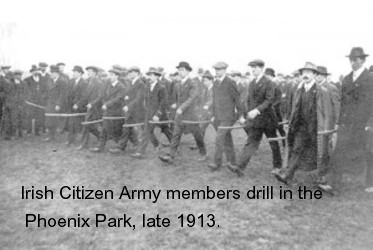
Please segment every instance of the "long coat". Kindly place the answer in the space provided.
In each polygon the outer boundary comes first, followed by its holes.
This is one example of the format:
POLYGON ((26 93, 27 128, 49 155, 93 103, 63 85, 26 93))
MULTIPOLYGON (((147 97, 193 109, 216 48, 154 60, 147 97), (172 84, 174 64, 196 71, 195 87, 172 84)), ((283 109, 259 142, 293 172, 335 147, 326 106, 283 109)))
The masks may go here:
MULTIPOLYGON (((123 106, 125 94, 125 87, 122 83, 118 82, 114 87, 112 84, 108 84, 102 96, 102 103, 108 108, 103 111, 103 117, 120 117, 124 115, 123 106)), ((104 120, 103 126, 107 133, 109 138, 114 138, 116 141, 122 133, 122 127, 125 120, 104 120)))
POLYGON ((341 111, 339 119, 339 126, 337 134, 338 138, 334 152, 332 156, 331 163, 342 171, 357 175, 362 173, 365 167, 366 161, 366 137, 367 139, 365 128, 373 125, 373 119, 372 115, 373 109, 373 75, 365 69, 359 77, 354 82, 352 72, 343 79, 341 103, 341 111))
MULTIPOLYGON (((70 80, 67 92, 68 92, 67 99, 68 97, 68 112, 71 113, 85 113, 87 110, 86 105, 84 105, 84 94, 86 90, 87 86, 87 82, 82 78, 81 77, 77 83, 75 78, 70 80), (75 105, 79 106, 77 110, 73 109, 74 104, 75 105)), ((69 130, 73 126, 79 130, 81 129, 81 123, 84 119, 84 116, 81 116, 77 117, 70 117, 68 120, 69 130)))
POLYGON ((88 113, 85 119, 88 121, 100 119, 102 116, 102 108, 101 110, 102 105, 101 94, 102 92, 105 88, 105 84, 99 79, 95 77, 88 78, 88 82, 86 90, 83 95, 83 99, 81 103, 82 106, 86 106, 87 104, 91 104, 92 108, 88 111, 87 110, 88 113))
POLYGON ((145 96, 146 80, 140 76, 133 84, 131 83, 128 84, 125 97, 125 104, 128 108, 129 110, 127 116, 127 122, 130 123, 137 123, 144 122, 145 118, 145 96))
POLYGON ((259 110, 260 114, 256 116, 253 120, 247 120, 247 127, 260 128, 275 128, 279 125, 273 108, 271 107, 275 101, 275 86, 273 82, 265 76, 260 78, 259 82, 253 83, 255 82, 250 83, 248 91, 249 91, 246 106, 248 112, 255 109, 259 110))
POLYGON ((176 99, 177 109, 181 109, 183 113, 175 118, 179 121, 184 120, 188 120, 197 121, 198 119, 198 115, 197 111, 196 102, 199 97, 198 86, 196 82, 190 78, 189 78, 183 83, 179 83, 176 87, 176 99))
POLYGON ((157 82, 154 87, 152 91, 150 90, 150 86, 147 87, 148 94, 148 98, 146 98, 146 101, 148 109, 148 119, 152 119, 155 115, 159 117, 161 121, 162 120, 167 120, 168 118, 167 113, 168 103, 167 90, 165 86, 161 83, 157 82))
POLYGON ((235 122, 241 113, 240 93, 237 90, 236 84, 233 80, 226 76, 220 83, 215 80, 212 91, 213 98, 212 105, 212 113, 215 120, 221 122, 235 122))
MULTIPOLYGON (((64 78, 58 77, 56 82, 55 82, 51 79, 49 92, 48 93, 48 98, 46 108, 46 113, 67 113, 68 111, 68 100, 67 96, 68 92, 68 83, 64 78), (60 111, 56 111, 55 108, 57 105, 60 107, 60 111)), ((46 126, 49 127, 53 127, 58 126, 60 127, 65 126, 66 120, 67 119, 58 119, 55 117, 46 117, 46 126)))

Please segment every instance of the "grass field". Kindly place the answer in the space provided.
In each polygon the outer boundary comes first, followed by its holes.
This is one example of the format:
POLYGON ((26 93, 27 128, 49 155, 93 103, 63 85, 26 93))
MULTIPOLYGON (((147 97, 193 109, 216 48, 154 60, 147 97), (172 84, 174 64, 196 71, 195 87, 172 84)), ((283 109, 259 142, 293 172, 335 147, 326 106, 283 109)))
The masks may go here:
MULTIPOLYGON (((0 141, 0 249, 373 249, 373 197, 361 191, 361 181, 345 178, 342 194, 334 197, 323 196, 321 200, 280 200, 277 194, 273 200, 250 200, 245 198, 245 191, 255 186, 273 185, 276 193, 281 186, 270 173, 271 167, 271 156, 268 143, 264 140, 258 153, 253 159, 241 179, 225 168, 213 173, 205 165, 192 160, 198 153, 189 149, 188 145, 192 140, 190 135, 184 137, 181 149, 182 153, 174 165, 165 165, 159 161, 151 146, 148 147, 148 157, 142 160, 133 160, 127 155, 113 156, 108 153, 95 154, 88 151, 77 151, 62 144, 67 135, 61 135, 59 142, 45 143, 34 137, 11 141, 0 141), (57 193, 60 187, 67 185, 83 186, 90 189, 113 189, 117 195, 124 185, 132 189, 206 189, 207 185, 216 190, 238 189, 242 192, 240 200, 167 200, 161 197, 156 204, 148 200, 64 200, 57 197, 53 200, 21 200, 21 185, 28 187, 40 188, 47 186, 57 193), (138 225, 135 230, 124 228, 110 228, 106 226, 85 228, 38 228, 34 225, 25 228, 25 213, 39 213, 46 217, 71 217, 80 214, 85 217, 93 217, 97 213, 104 213, 110 216, 119 217, 124 213, 129 214, 138 225), (215 214, 219 227, 179 227, 176 218, 181 214, 215 214), (169 217, 171 222, 170 228, 141 228, 141 215, 169 217)), ((206 137, 207 147, 211 160, 214 148, 213 142, 215 133, 210 127, 206 137)), ((242 147, 245 137, 243 131, 235 130, 234 135, 237 149, 242 147)))

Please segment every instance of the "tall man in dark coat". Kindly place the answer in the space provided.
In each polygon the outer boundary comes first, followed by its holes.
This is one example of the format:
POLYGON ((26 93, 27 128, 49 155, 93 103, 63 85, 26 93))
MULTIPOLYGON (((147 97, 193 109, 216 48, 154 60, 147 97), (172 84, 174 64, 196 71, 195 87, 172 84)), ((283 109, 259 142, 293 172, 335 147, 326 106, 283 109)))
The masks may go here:
MULTIPOLYGON (((125 90, 124 105, 123 110, 126 118, 125 121, 126 124, 130 124, 143 123, 145 119, 145 98, 146 81, 140 74, 140 68, 136 67, 130 67, 127 72, 127 76, 130 81, 127 85, 127 89, 125 90)), ((139 143, 138 136, 138 132, 136 127, 124 127, 122 135, 120 141, 120 147, 118 148, 109 149, 109 152, 115 154, 125 151, 127 147, 128 141, 131 141, 137 149, 139 143)))
MULTIPOLYGON (((102 108, 104 117, 119 117, 123 116, 123 112, 122 108, 124 100, 125 94, 125 86, 119 82, 119 77, 121 72, 115 69, 109 70, 110 84, 107 85, 101 96, 102 108)), ((105 146, 108 139, 113 139, 117 142, 122 132, 123 120, 104 120, 103 125, 102 131, 100 135, 100 143, 99 147, 91 149, 92 152, 100 152, 104 151, 105 146)))
POLYGON ((341 110, 338 123, 337 140, 335 148, 330 160, 330 175, 329 182, 319 186, 324 190, 329 191, 334 189, 338 189, 341 183, 343 173, 348 173, 356 175, 362 174, 366 166, 367 168, 366 175, 366 192, 373 192, 373 161, 371 145, 371 141, 367 143, 367 139, 372 139, 373 117, 373 76, 364 66, 367 55, 361 47, 353 47, 348 57, 353 71, 343 79, 342 87, 341 110))
POLYGON ((168 120, 167 110, 168 104, 166 87, 159 81, 159 77, 161 76, 161 72, 155 68, 150 68, 148 72, 146 73, 149 77, 149 82, 146 87, 145 94, 145 104, 146 108, 145 125, 144 133, 142 135, 139 146, 136 153, 130 155, 135 158, 143 158, 145 154, 146 148, 150 140, 157 152, 159 151, 159 143, 158 139, 154 136, 154 130, 156 127, 160 127, 162 131, 170 142, 172 138, 172 133, 169 127, 169 124, 153 124, 148 121, 157 122, 168 120))
POLYGON ((201 157, 196 159, 198 161, 205 161, 207 158, 205 145, 201 133, 200 128, 198 124, 184 124, 182 120, 194 121, 198 121, 198 115, 196 109, 196 101, 199 96, 197 83, 190 78, 189 74, 192 70, 188 62, 180 62, 177 68, 182 81, 177 85, 176 101, 178 101, 170 106, 176 109, 175 125, 174 126, 173 135, 170 146, 170 150, 168 154, 159 156, 159 157, 163 162, 172 163, 179 146, 181 139, 183 133, 190 132, 192 133, 197 144, 201 157))
MULTIPOLYGON (((46 113, 53 114, 63 113, 67 113, 67 107, 68 109, 67 100, 68 100, 67 95, 68 83, 65 78, 60 77, 60 72, 58 66, 50 65, 51 79, 51 83, 49 84, 48 99, 46 109, 46 113)), ((60 117, 48 116, 50 117, 46 117, 46 126, 48 130, 48 137, 42 140, 45 141, 50 141, 55 139, 57 128, 64 129, 66 121, 66 119, 60 119, 60 117)))
MULTIPOLYGON (((267 78, 264 74, 264 61, 258 59, 249 63, 250 68, 251 67, 254 78, 249 86, 248 92, 247 104, 246 106, 248 111, 247 116, 246 123, 248 134, 247 142, 242 150, 238 164, 238 166, 234 166, 228 163, 228 168, 240 175, 250 161, 253 155, 259 147, 263 134, 265 134, 267 138, 277 137, 276 131, 278 124, 274 111, 273 106, 272 106, 275 100, 275 92, 274 83, 267 78)), ((281 154, 278 142, 270 142, 270 146, 272 150, 272 156, 273 168, 277 169, 281 168, 282 164, 281 154)), ((241 118, 241 123, 243 122, 241 118)))
POLYGON ((39 135, 45 125, 45 109, 40 108, 46 106, 48 96, 49 86, 51 79, 49 78, 45 80, 40 76, 39 69, 34 64, 30 70, 31 75, 25 79, 26 85, 26 101, 40 106, 42 107, 31 106, 33 105, 27 105, 26 109, 27 113, 27 119, 26 123, 27 129, 27 133, 30 134, 32 133, 32 120, 34 120, 34 129, 35 135, 39 135))
POLYGON ((233 125, 241 114, 240 94, 237 90, 236 83, 226 75, 226 71, 228 64, 224 62, 219 62, 213 65, 213 67, 216 71, 216 78, 212 90, 212 110, 213 124, 217 132, 215 142, 215 146, 214 163, 208 165, 209 168, 213 170, 218 170, 222 165, 223 152, 225 153, 227 162, 232 165, 236 165, 236 159, 233 140, 231 130, 227 129, 218 129, 219 126, 229 127, 233 125))
POLYGON ((287 184, 291 183, 294 173, 301 166, 305 166, 306 170, 311 170, 317 168, 317 134, 318 130, 317 111, 317 88, 315 79, 317 72, 317 66, 311 63, 306 63, 304 67, 299 70, 304 80, 297 86, 294 96, 292 106, 292 112, 289 121, 288 141, 289 149, 289 161, 288 166, 282 169, 281 172, 276 172, 275 175, 278 180, 287 184))
MULTIPOLYGON (((84 94, 87 87, 87 82, 81 77, 84 73, 82 66, 74 66, 73 71, 73 78, 69 81, 68 92, 68 112, 73 114, 76 113, 85 113, 87 109, 84 100, 84 94)), ((77 133, 81 132, 82 126, 81 124, 84 120, 84 116, 79 116, 75 117, 68 117, 68 137, 67 144, 70 145, 74 143, 76 138, 77 133)))
MULTIPOLYGON (((101 98, 100 94, 102 93, 102 89, 104 88, 104 84, 99 80, 97 76, 98 72, 98 68, 94 66, 87 66, 86 70, 88 77, 87 82, 87 86, 83 94, 82 106, 85 106, 87 109, 87 114, 85 118, 85 122, 90 122, 98 120, 102 118, 102 107, 101 98)), ((100 135, 99 128, 99 123, 84 125, 82 132, 81 145, 77 149, 79 150, 88 148, 89 138, 89 134, 92 133, 98 140, 100 135)))
POLYGON ((9 75, 11 66, 3 65, 2 67, 1 65, 0 78, 0 125, 2 119, 4 106, 5 98, 5 92, 6 92, 5 88, 4 88, 8 81, 9 82, 10 80, 9 75))

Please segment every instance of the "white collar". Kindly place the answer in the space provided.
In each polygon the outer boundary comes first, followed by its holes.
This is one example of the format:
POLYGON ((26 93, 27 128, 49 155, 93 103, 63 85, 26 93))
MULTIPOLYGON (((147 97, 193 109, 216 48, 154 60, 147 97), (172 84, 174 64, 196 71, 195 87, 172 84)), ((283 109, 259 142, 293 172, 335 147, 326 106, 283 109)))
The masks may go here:
POLYGON ((54 83, 56 83, 59 77, 58 75, 55 80, 54 78, 54 83))
POLYGON ((110 84, 112 85, 110 86, 114 87, 120 82, 118 81, 116 81, 110 84))
POLYGON ((79 77, 75 79, 75 82, 78 83, 80 81, 81 77, 79 77))
POLYGON ((307 83, 303 81, 298 85, 298 89, 302 88, 304 86, 306 92, 313 87, 314 84, 315 86, 315 82, 316 83, 314 79, 313 79, 311 82, 307 83))
POLYGON ((357 77, 358 79, 359 77, 363 72, 365 69, 365 67, 363 66, 358 69, 359 70, 353 71, 353 81, 356 81, 357 77))
POLYGON ((181 79, 181 83, 184 84, 189 78, 189 76, 188 76, 183 79, 181 79))
POLYGON ((134 78, 132 81, 132 85, 136 84, 134 83, 140 78, 138 77, 134 78))
POLYGON ((262 74, 258 74, 260 75, 254 79, 256 79, 256 83, 258 83, 264 75, 264 73, 260 73, 262 74))

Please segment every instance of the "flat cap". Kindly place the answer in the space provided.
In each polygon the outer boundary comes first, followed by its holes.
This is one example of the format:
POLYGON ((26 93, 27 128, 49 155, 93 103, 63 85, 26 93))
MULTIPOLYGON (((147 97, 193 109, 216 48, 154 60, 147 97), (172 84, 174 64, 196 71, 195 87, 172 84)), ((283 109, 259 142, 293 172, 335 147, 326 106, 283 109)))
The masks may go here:
POLYGON ((118 76, 120 76, 122 72, 117 69, 112 69, 107 72, 115 74, 118 76))
POLYGON ((213 67, 215 69, 226 69, 229 65, 227 63, 223 62, 218 62, 214 64, 213 67))
POLYGON ((38 71, 39 69, 36 65, 32 65, 32 66, 29 72, 31 73, 35 71, 38 71))
POLYGON ((98 73, 99 69, 98 71, 98 67, 94 66, 90 66, 86 67, 87 72, 89 70, 95 71, 94 72, 98 73))
POLYGON ((55 65, 57 66, 59 67, 60 66, 66 66, 66 64, 62 62, 60 62, 55 65))
POLYGON ((10 69, 12 67, 8 65, 4 65, 2 66, 1 67, 2 71, 4 69, 10 69))
POLYGON ((270 76, 275 77, 276 75, 275 74, 275 70, 271 68, 266 68, 265 70, 265 74, 270 76))
POLYGON ((259 59, 256 59, 254 60, 250 62, 249 62, 248 66, 254 67, 255 66, 264 67, 265 63, 263 60, 259 59))
POLYGON ((53 73, 59 73, 60 71, 58 66, 54 65, 50 65, 50 72, 53 73))
POLYGON ((80 66, 74 66, 74 67, 72 71, 74 71, 79 72, 83 74, 84 72, 82 67, 80 66))
POLYGON ((23 73, 23 71, 17 69, 16 70, 15 69, 13 73, 15 74, 13 75, 22 75, 23 73))
POLYGON ((156 75, 161 76, 162 74, 159 68, 152 67, 151 66, 146 74, 147 75, 153 74, 156 75))

